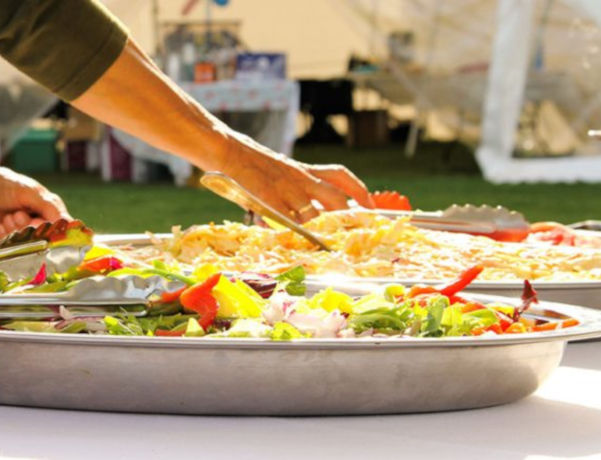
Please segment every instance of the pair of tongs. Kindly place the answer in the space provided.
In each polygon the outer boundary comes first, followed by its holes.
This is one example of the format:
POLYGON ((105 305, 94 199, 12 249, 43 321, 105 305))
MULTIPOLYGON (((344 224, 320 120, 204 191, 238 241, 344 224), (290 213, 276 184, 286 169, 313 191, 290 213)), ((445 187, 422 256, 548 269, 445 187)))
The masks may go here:
POLYGON ((521 214, 501 206, 493 207, 486 205, 478 206, 468 205, 453 205, 445 210, 432 212, 414 211, 399 211, 375 210, 378 214, 389 217, 408 217, 413 225, 421 228, 433 230, 465 233, 476 235, 487 236, 495 240, 515 242, 521 241, 527 237, 531 226, 521 214))
POLYGON ((147 315, 149 309, 161 293, 176 291, 185 285, 178 281, 169 281, 160 276, 153 276, 145 278, 134 275, 125 275, 118 277, 94 276, 80 281, 68 290, 59 292, 30 292, 8 293, 0 295, 0 319, 39 318, 54 318, 60 316, 60 307, 68 307, 71 317, 102 317, 117 313, 121 313, 138 317, 147 315))
POLYGON ((29 226, 15 232, 0 240, 0 272, 4 273, 9 282, 20 281, 33 278, 45 264, 46 274, 63 273, 82 262, 86 253, 92 245, 93 232, 80 221, 68 221, 64 219, 60 219, 54 222, 46 222, 36 227, 29 226))
POLYGON ((286 227, 302 236, 320 248, 327 251, 332 251, 325 242, 308 230, 295 222, 269 205, 242 186, 238 182, 226 175, 218 172, 207 172, 199 179, 202 185, 216 194, 236 204, 245 210, 250 211, 261 217, 270 219, 286 227))

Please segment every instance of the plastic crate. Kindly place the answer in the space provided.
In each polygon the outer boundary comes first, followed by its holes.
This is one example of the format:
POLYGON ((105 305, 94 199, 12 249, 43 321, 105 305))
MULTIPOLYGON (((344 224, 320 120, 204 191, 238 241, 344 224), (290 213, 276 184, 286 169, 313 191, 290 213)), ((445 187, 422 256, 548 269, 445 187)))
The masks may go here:
POLYGON ((43 173, 56 171, 58 163, 56 144, 58 134, 56 130, 52 129, 30 129, 17 141, 10 151, 8 162, 9 166, 16 171, 24 173, 43 173))

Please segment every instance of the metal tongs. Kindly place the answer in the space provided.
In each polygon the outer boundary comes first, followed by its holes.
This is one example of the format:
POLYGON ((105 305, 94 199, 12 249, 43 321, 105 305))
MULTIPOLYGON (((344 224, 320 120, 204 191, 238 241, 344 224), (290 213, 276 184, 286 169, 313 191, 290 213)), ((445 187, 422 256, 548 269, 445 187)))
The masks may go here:
POLYGON ((168 281, 160 276, 153 276, 146 278, 134 275, 127 275, 118 277, 95 276, 81 280, 71 288, 65 291, 57 292, 33 292, 9 293, 0 295, 0 319, 33 318, 59 317, 61 307, 75 307, 69 310, 69 314, 75 317, 103 317, 109 314, 120 312, 135 316, 145 316, 155 297, 164 292, 176 291, 185 285, 181 282, 175 281, 168 281))
POLYGON ((251 211, 259 216, 268 218, 290 229, 324 250, 331 251, 331 249, 326 243, 311 232, 275 209, 253 194, 233 179, 226 175, 218 172, 206 172, 200 179, 201 184, 216 194, 236 204, 247 211, 251 211))
POLYGON ((502 241, 522 241, 529 233, 530 225, 521 213, 509 210, 503 206, 492 207, 487 205, 477 206, 468 204, 461 206, 455 204, 443 211, 428 212, 418 211, 399 211, 375 210, 378 214, 389 217, 409 217, 411 224, 425 229, 454 232, 459 232, 485 236, 502 241))
POLYGON ((47 274, 64 273, 72 267, 80 264, 92 244, 93 232, 80 221, 68 221, 64 219, 60 219, 54 222, 46 222, 36 227, 29 226, 15 232, 0 240, 0 271, 5 274, 9 282, 18 281, 34 277, 44 264, 47 274))

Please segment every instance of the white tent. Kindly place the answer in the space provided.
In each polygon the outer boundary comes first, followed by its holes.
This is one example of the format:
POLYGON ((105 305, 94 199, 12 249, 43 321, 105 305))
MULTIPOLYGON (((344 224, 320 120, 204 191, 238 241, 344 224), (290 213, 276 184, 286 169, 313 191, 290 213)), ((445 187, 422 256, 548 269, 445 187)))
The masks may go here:
MULTIPOLYGON (((529 45, 536 36, 533 32, 534 2, 527 0, 501 0, 499 4, 497 33, 495 38, 484 108, 484 117, 481 142, 477 152, 477 157, 486 178, 494 182, 530 182, 539 181, 560 182, 587 181, 596 182, 601 180, 601 147, 596 140, 583 141, 574 147, 574 156, 558 158, 534 159, 512 158, 514 138, 524 100, 524 92, 532 70, 529 45)), ((570 36, 557 37, 563 52, 581 56, 582 61, 573 68, 564 70, 572 79, 565 79, 564 86, 558 91, 569 91, 572 84, 580 92, 562 106, 567 124, 559 129, 572 130, 583 138, 587 129, 601 126, 601 75, 599 63, 593 64, 590 59, 599 60, 600 44, 599 28, 601 24, 601 3, 588 0, 571 0, 563 2, 563 7, 572 9, 573 14, 588 22, 590 38, 572 48, 570 36)), ((538 47, 544 46, 544 37, 538 42, 538 47)), ((559 100, 549 97, 554 103, 559 100)))
MULTIPOLYGON (((372 86, 393 104, 409 106, 416 111, 416 126, 424 127, 427 135, 441 139, 459 138, 479 145, 477 156, 486 177, 491 181, 572 180, 601 181, 600 144, 586 137, 587 130, 601 127, 601 2, 596 0, 402 0, 232 0, 227 8, 212 7, 211 14, 215 20, 242 20, 242 37, 253 50, 281 50, 288 53, 290 77, 327 77, 343 74, 349 54, 369 55, 386 62, 389 33, 408 30, 414 37, 411 66, 394 65, 367 78, 372 86), (515 151, 526 155, 553 154, 553 158, 513 158, 515 151)), ((126 23, 135 38, 150 52, 154 47, 152 0, 105 0, 106 4, 126 23)), ((161 19, 179 19, 184 0, 157 0, 161 19)), ((0 62, 0 84, 14 92, 19 80, 0 62)), ((190 15, 190 19, 205 19, 203 1, 190 15)), ((34 110, 26 112, 30 118, 48 104, 48 95, 34 110)), ((0 133, 7 132, 7 123, 0 120, 0 133)))
POLYGON ((601 143, 587 137, 587 130, 601 126, 601 2, 593 0, 455 0, 451 2, 436 0, 337 0, 343 4, 372 31, 370 40, 374 54, 380 54, 388 69, 360 79, 395 104, 412 103, 417 109, 416 125, 425 128, 427 135, 439 138, 458 138, 479 143, 477 158, 487 179, 496 182, 601 180, 601 143), (415 36, 412 66, 386 61, 385 38, 395 30, 409 32, 415 36), (515 151, 525 158, 514 158, 515 151))

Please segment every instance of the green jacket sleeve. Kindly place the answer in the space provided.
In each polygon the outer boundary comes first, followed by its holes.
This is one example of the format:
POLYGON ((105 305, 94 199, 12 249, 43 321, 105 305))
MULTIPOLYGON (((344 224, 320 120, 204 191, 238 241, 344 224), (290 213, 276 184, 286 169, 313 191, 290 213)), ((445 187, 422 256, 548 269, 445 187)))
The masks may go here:
POLYGON ((0 55, 13 65, 63 99, 69 101, 78 97, 97 81, 118 57, 123 49, 127 40, 127 32, 120 22, 99 3, 95 0, 0 0, 0 55))

